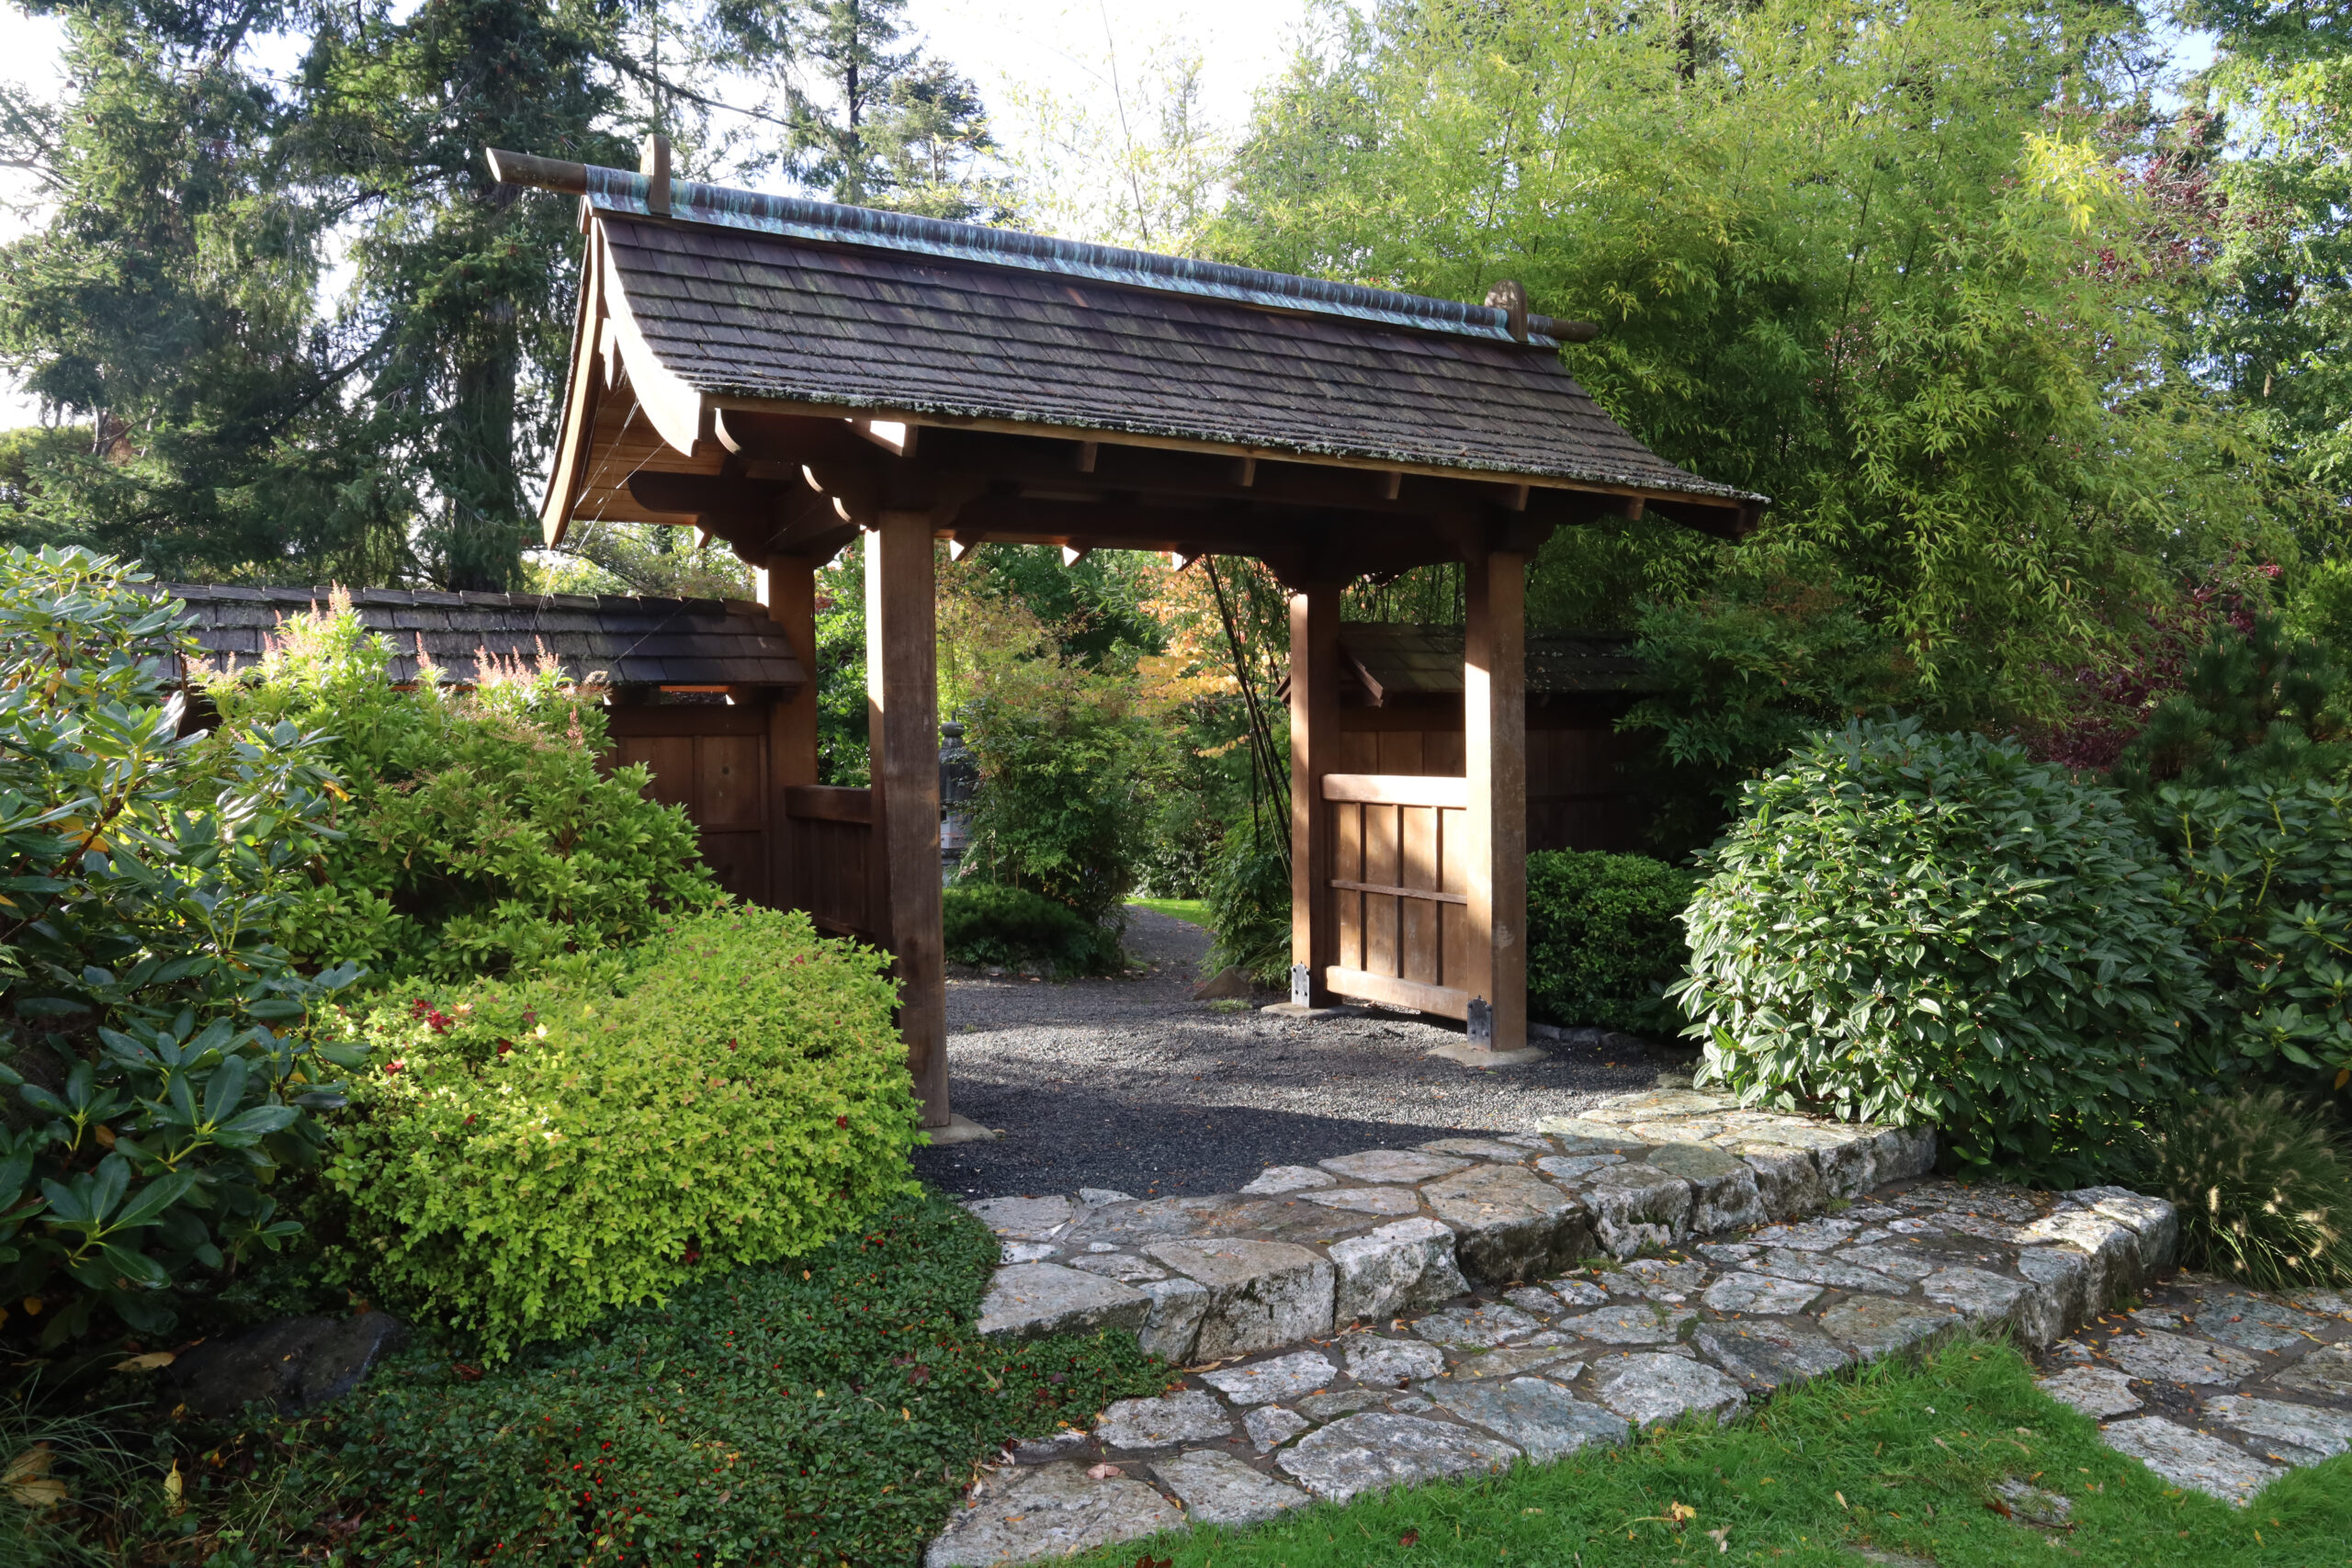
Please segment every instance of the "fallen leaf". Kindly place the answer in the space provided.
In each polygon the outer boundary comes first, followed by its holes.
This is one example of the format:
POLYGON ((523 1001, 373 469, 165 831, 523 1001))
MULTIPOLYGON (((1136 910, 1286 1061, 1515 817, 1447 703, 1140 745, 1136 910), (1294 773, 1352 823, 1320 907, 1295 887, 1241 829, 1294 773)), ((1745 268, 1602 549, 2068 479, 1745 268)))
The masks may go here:
POLYGON ((184 1511, 184 1481, 175 1460, 163 1484, 171 1514, 175 1517, 184 1511))
POLYGON ((1107 1462, 1102 1462, 1089 1469, 1086 1472, 1091 1479, 1104 1480, 1124 1476, 1124 1471, 1116 1465, 1107 1462))
POLYGON ((1417 1544, 1419 1539, 1419 1533, 1418 1529, 1409 1529, 1399 1537, 1399 1547, 1410 1548, 1417 1544))
POLYGON ((133 1357, 115 1364, 112 1370, 119 1371, 141 1371, 155 1370, 172 1364, 175 1359, 175 1353, 169 1351, 155 1351, 133 1357))
POLYGON ((64 1501, 68 1491, 62 1483, 49 1477, 54 1453, 49 1444, 42 1441, 17 1454, 0 1473, 0 1486, 5 1486, 13 1499, 26 1507, 46 1510, 64 1501))
POLYGON ((1726 1526, 1704 1533, 1716 1541, 1719 1553, 1727 1552, 1727 1539, 1732 1527, 1726 1526))
POLYGON ((1842 1507, 1851 1507, 1844 1497, 1841 1491, 1834 1491, 1833 1495, 1842 1507))
POLYGON ((1679 1522, 1695 1519, 1698 1511, 1692 1506, 1676 1501, 1670 1503, 1668 1512, 1670 1518, 1675 1521, 1679 1522))

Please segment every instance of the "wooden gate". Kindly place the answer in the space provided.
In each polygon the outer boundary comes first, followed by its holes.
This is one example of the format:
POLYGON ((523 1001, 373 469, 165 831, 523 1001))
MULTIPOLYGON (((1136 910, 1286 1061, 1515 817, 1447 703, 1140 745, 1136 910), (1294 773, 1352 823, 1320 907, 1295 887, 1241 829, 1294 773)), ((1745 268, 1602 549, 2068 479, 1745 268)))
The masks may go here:
POLYGON ((768 784, 768 710, 765 705, 683 704, 615 707, 606 715, 615 750, 608 755, 613 765, 645 764, 653 775, 648 793, 662 804, 683 806, 699 830, 701 850, 721 887, 751 902, 775 904, 771 868, 772 797, 768 784))
POLYGON ((1330 773, 1322 777, 1334 871, 1328 888, 1337 936, 1337 962, 1322 976, 1329 990, 1344 996, 1459 1019, 1468 1014, 1466 844, 1467 780, 1459 776, 1330 773))

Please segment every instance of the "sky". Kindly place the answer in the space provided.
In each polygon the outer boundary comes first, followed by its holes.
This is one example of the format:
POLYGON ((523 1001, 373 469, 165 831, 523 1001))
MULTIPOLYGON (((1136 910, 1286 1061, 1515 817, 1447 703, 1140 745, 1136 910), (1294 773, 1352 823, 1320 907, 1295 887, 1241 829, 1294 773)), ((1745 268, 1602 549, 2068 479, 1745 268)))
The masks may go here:
MULTIPOLYGON (((1204 59, 1204 105, 1212 122, 1237 127, 1244 121, 1257 90, 1282 69, 1306 11, 1306 0, 909 0, 908 19, 933 56, 951 62, 978 84, 987 102, 1001 102, 1011 87, 1047 88, 1063 96, 1108 104, 1112 70, 1131 71, 1161 46, 1178 44, 1204 59)), ((28 17, 0 0, 0 76, 50 96, 58 90, 62 28, 54 18, 28 17)), ((28 192, 22 172, 0 169, 0 241, 21 233, 28 220, 12 208, 28 192)), ((39 410, 0 372, 0 430, 36 422, 39 410)))

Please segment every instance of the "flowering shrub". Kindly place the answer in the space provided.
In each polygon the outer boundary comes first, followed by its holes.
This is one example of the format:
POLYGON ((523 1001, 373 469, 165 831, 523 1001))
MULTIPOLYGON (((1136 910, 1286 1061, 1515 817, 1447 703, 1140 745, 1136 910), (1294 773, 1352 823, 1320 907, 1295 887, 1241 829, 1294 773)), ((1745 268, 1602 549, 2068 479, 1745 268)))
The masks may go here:
POLYGON ((371 1058, 352 1091, 357 1117, 327 1176, 349 1204, 351 1259, 388 1301, 410 1313, 479 1333, 493 1352, 577 1330, 614 1306, 653 1301, 702 1272, 788 1257, 820 1246, 911 1186, 906 1160, 920 1120, 893 1020, 886 955, 816 936, 805 915, 743 907, 683 919, 628 954, 560 964, 538 977, 406 996, 365 1021, 371 1058))
POLYGON ((367 631, 343 594, 326 610, 287 622, 259 669, 211 678, 207 694, 230 725, 284 722, 328 732, 327 755, 350 795, 334 818, 342 836, 322 850, 315 877, 277 920, 278 940, 305 961, 364 963, 379 975, 453 980, 534 966, 570 951, 594 951, 646 936, 670 910, 707 906, 717 895, 684 810, 643 797, 648 774, 640 766, 599 772, 606 735, 601 707, 552 669, 490 668, 471 693, 424 680, 412 691, 389 683, 389 642, 367 631))

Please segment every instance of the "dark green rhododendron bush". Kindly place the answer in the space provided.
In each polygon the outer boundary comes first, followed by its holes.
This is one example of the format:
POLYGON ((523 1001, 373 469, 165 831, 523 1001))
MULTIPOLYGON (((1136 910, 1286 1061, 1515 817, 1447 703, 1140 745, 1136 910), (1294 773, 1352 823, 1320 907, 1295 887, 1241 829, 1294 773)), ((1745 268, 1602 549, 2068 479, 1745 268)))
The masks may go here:
POLYGON ((314 1012, 354 977, 348 967, 304 976, 275 937, 277 925, 308 885, 307 864, 324 836, 331 780, 321 738, 291 722, 247 721, 183 737, 179 698, 164 684, 196 651, 183 611, 155 599, 124 563, 77 550, 0 550, 0 1083, 10 1089, 0 1134, 0 1325, 45 1354, 85 1336, 172 1330, 183 1307, 302 1229, 280 1206, 286 1175, 316 1168, 327 1134, 313 1113, 356 1054, 339 1051, 314 1012))
POLYGON ((920 1123, 894 1017, 887 954, 818 938, 806 915, 740 906, 679 919, 624 955, 570 960, 533 977, 398 992, 364 1021, 371 1058, 353 1087, 353 1111, 327 1178, 348 1205, 348 1265, 399 1310, 475 1332, 494 1350, 580 1331, 612 1308, 653 1301, 702 1274, 811 1251, 914 1188, 906 1161, 920 1123))
POLYGON ((2056 1179, 2098 1168, 2109 1141, 2146 1107, 2211 1073, 2193 1043, 2213 998, 2184 924, 2163 851, 2135 826, 2120 795, 1980 736, 1930 734, 1909 722, 1859 722, 1801 746, 1783 767, 1747 786, 1739 820, 1701 863, 1708 873, 1688 913, 1692 974, 1677 993, 1706 1045, 1706 1073, 1752 1102, 1819 1101, 1846 1116, 1939 1126, 1945 1145, 1965 1161, 2024 1166, 2056 1179))
POLYGON ((325 755, 349 795, 332 818, 341 836, 322 847, 318 874, 277 917, 279 940, 304 960, 361 962, 378 975, 448 979, 526 969, 570 952, 592 952, 647 936, 668 910, 706 907, 718 896, 684 809, 645 798, 646 769, 599 770, 606 732, 599 703, 545 662, 536 670, 488 660, 472 690, 458 690, 429 677, 404 690, 389 681, 390 641, 366 629, 340 593, 328 608, 285 623, 259 667, 209 679, 206 693, 231 726, 286 722, 326 734, 325 755))

